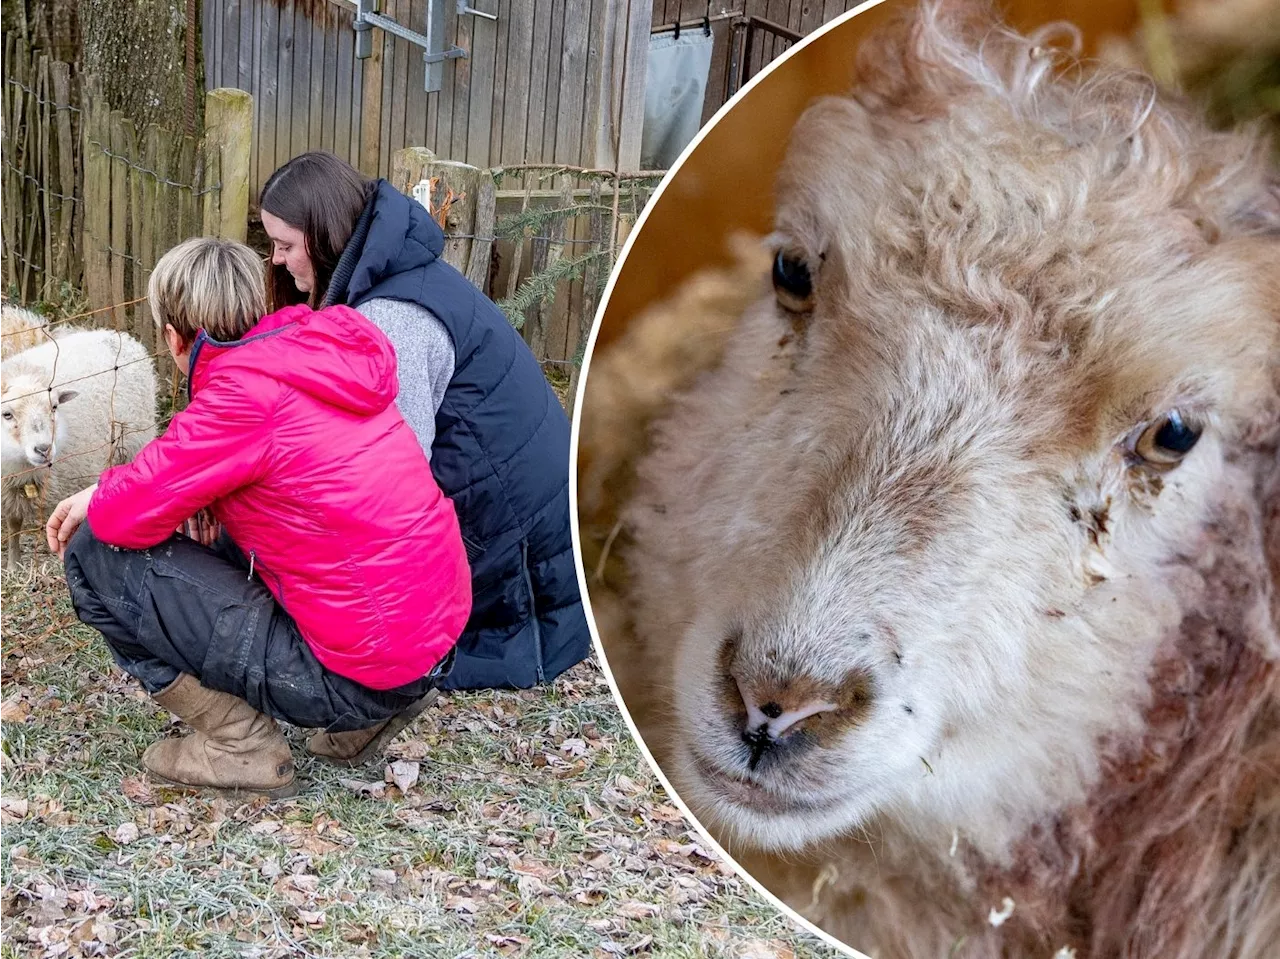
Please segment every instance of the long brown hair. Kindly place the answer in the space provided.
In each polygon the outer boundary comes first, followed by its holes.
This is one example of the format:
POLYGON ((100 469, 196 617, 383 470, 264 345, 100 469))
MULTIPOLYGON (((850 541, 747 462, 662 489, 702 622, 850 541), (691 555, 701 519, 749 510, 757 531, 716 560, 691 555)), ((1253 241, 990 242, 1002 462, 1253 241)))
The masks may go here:
POLYGON ((373 182, 345 161, 328 151, 311 151, 296 156, 276 170, 266 182, 260 196, 259 207, 302 232, 316 279, 309 295, 299 291, 287 270, 270 262, 267 267, 266 283, 270 310, 305 301, 315 308, 322 303, 334 270, 361 214, 373 182))

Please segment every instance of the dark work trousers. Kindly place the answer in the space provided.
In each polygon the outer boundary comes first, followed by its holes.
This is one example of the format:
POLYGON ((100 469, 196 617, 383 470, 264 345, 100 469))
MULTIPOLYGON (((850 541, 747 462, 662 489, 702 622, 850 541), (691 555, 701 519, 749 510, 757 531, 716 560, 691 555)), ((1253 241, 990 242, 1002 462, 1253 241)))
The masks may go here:
POLYGON ((72 538, 65 555, 65 570, 72 602, 79 619, 102 633, 116 662, 152 695, 166 688, 182 673, 192 674, 205 686, 242 698, 259 711, 296 725, 338 732, 368 728, 397 714, 436 686, 452 664, 453 652, 425 677, 392 690, 374 690, 331 671, 318 661, 293 620, 251 570, 243 554, 225 533, 211 550, 185 536, 175 535, 153 548, 135 551, 109 546, 96 539, 86 521, 72 538))

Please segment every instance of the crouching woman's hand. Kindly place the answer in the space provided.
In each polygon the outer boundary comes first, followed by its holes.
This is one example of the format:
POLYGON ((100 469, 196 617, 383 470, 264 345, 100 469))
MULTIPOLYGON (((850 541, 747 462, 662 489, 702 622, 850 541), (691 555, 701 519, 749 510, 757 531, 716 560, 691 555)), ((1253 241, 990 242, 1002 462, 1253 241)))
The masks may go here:
POLYGON ((89 504, 97 487, 97 483, 61 501, 51 515, 46 525, 47 545, 59 558, 63 558, 68 543, 86 517, 89 504))

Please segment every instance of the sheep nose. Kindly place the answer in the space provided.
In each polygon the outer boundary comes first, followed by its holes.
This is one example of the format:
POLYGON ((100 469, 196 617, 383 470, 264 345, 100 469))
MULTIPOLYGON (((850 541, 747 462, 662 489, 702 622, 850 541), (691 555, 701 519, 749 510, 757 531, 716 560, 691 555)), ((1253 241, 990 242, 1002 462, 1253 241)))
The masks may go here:
POLYGON ((742 739, 752 750, 747 766, 754 770, 766 751, 810 716, 839 709, 838 704, 814 696, 785 706, 773 699, 760 703, 751 690, 735 679, 747 716, 742 732, 742 739))
POLYGON ((33 446, 33 452, 43 458, 47 459, 52 448, 51 444, 45 443, 41 444, 37 444, 33 446))

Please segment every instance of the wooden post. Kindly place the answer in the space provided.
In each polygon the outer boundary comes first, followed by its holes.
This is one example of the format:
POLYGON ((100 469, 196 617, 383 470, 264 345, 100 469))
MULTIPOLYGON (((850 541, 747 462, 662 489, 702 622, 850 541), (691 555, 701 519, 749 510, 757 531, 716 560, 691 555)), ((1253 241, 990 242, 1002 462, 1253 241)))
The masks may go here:
MULTIPOLYGON (((510 301, 515 295, 519 280, 525 240, 525 234, 523 230, 521 234, 513 239, 513 253, 507 281, 505 300, 510 301)), ((525 190, 522 200, 520 212, 523 214, 528 208, 534 177, 525 175, 525 190)), ((523 325, 523 317, 515 317, 516 328, 520 329, 523 325)))
POLYGON ((194 137, 184 136, 173 158, 171 179, 180 184, 174 188, 176 195, 177 232, 175 243, 199 235, 203 225, 201 212, 197 207, 197 200, 195 196, 197 143, 194 137))
POLYGON ((55 273, 74 287, 80 284, 80 272, 75 255, 74 231, 76 212, 76 173, 72 119, 70 64, 54 61, 50 66, 54 105, 56 112, 58 174, 60 211, 57 221, 58 235, 55 245, 55 273))
MULTIPOLYGON (((141 223, 138 238, 138 256, 149 276, 163 250, 157 249, 158 208, 157 203, 159 184, 154 174, 144 174, 141 183, 141 223)), ((143 166, 147 169, 158 173, 164 170, 168 161, 167 150, 162 151, 166 141, 163 133, 157 125, 150 123, 143 132, 142 141, 143 166)), ((158 344, 148 303, 138 304, 138 314, 140 321, 137 326, 140 333, 145 333, 142 341, 149 351, 154 351, 158 344)), ((137 294, 142 297, 146 292, 145 285, 137 294)))
MULTIPOLYGON (((142 199, 147 182, 153 179, 153 175, 148 173, 145 161, 143 140, 132 121, 126 118, 127 131, 131 147, 130 156, 136 165, 129 167, 129 248, 131 275, 129 299, 135 299, 145 295, 146 283, 151 265, 145 258, 142 243, 144 213, 142 199)), ((144 344, 149 343, 148 315, 142 304, 136 304, 129 308, 132 334, 144 344)))
POLYGON ((107 251, 110 227, 111 181, 110 159, 104 151, 110 145, 105 108, 94 91, 83 98, 85 112, 82 116, 85 167, 83 200, 85 207, 83 239, 85 268, 85 284, 91 308, 96 310, 110 305, 111 300, 109 255, 107 251))
POLYGON ((468 279, 483 293, 488 294, 487 288, 496 222, 496 185, 492 175, 486 171, 479 181, 473 230, 474 237, 466 273, 468 279))
POLYGON ((219 88, 209 92, 205 99, 205 188, 203 215, 205 235, 212 235, 243 242, 247 239, 249 200, 249 171, 253 125, 253 98, 248 92, 232 88, 219 88))
MULTIPOLYGON (((563 216, 555 219, 547 229, 548 239, 542 242, 541 248, 535 241, 531 274, 536 275, 553 268, 562 256, 565 246, 564 240, 570 217, 563 216)), ((533 304, 532 311, 534 320, 528 334, 529 347, 539 361, 549 358, 547 350, 549 333, 555 310, 555 298, 548 302, 533 304)), ((558 208, 566 210, 575 206, 574 177, 564 176, 562 180, 558 208)))
POLYGON ((55 288, 54 279, 66 279, 54 273, 54 209, 58 201, 56 194, 60 192, 53 168, 51 148, 51 133, 53 114, 51 109, 52 91, 48 57, 42 54, 38 59, 38 100, 39 136, 38 141, 39 171, 36 175, 43 187, 38 197, 42 219, 43 241, 43 273, 38 277, 41 299, 47 298, 55 288))
POLYGON ((128 190, 130 176, 129 161, 136 156, 136 140, 133 123, 118 110, 110 113, 110 141, 112 156, 110 171, 110 264, 112 316, 115 329, 125 329, 128 324, 127 309, 121 305, 129 299, 126 287, 126 273, 129 239, 128 190))
POLYGON ((433 217, 451 190, 455 196, 448 209, 443 227, 446 236, 443 259, 460 271, 467 271, 472 247, 478 193, 483 180, 492 178, 487 172, 464 163, 439 159, 431 151, 424 148, 409 148, 395 152, 392 164, 392 184, 412 197, 415 186, 423 180, 436 179, 437 183, 429 199, 433 217))
MULTIPOLYGON (((179 189, 171 184, 176 180, 181 144, 175 142, 170 133, 152 124, 144 138, 148 156, 154 148, 154 163, 147 165, 156 172, 154 204, 151 220, 152 226, 150 265, 153 269, 155 262, 178 241, 178 203, 179 189)), ((156 335, 154 351, 158 353, 157 365, 158 381, 176 383, 176 370, 160 338, 156 335)), ((176 399, 176 387, 174 387, 172 398, 176 399)))
MULTIPOLYGON (((581 309, 578 318, 578 340, 574 347, 573 357, 579 361, 572 366, 568 395, 568 412, 572 415, 576 400, 586 348, 599 304, 602 279, 613 266, 606 252, 605 257, 591 261, 584 271, 581 309)), ((590 250, 606 250, 608 242, 603 211, 600 209, 602 196, 601 182, 597 180, 592 182, 590 202, 593 206, 590 216, 590 250)))
MULTIPOLYGON (((3 219, 2 236, 5 252, 6 281, 12 286, 16 281, 16 259, 12 254, 15 248, 14 239, 14 230, 18 205, 17 192, 19 179, 7 163, 3 168, 3 207, 0 213, 3 219)), ((12 107, 16 87, 5 81, 0 88, 3 104, 3 128, 11 136, 14 129, 14 115, 12 107)), ((16 38, 11 32, 4 35, 4 63, 12 71, 16 38)))
MULTIPOLYGON (((19 210, 19 220, 22 224, 22 256, 19 292, 22 299, 34 299, 30 286, 32 280, 37 229, 33 220, 22 217, 22 211, 33 210, 39 198, 32 188, 35 184, 23 177, 20 193, 22 200, 19 210)), ((34 146, 35 113, 38 108, 33 94, 17 90, 20 105, 19 118, 22 135, 21 140, 22 149, 16 152, 18 169, 27 175, 34 165, 32 154, 34 146)), ((33 81, 34 63, 28 60, 25 49, 17 58, 18 81, 31 91, 36 87, 33 81)))
POLYGON ((359 148, 359 168, 366 176, 375 177, 379 176, 382 113, 384 33, 381 29, 374 29, 371 38, 372 51, 370 56, 362 61, 359 148))

